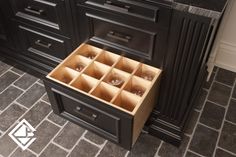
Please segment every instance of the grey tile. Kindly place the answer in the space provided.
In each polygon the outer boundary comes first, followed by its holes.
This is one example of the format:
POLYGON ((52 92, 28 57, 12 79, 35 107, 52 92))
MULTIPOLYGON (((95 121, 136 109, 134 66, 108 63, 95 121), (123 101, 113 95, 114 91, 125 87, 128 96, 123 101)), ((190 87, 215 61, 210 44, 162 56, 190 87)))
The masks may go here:
POLYGON ((98 153, 99 149, 99 148, 94 145, 91 144, 84 140, 81 140, 78 144, 73 150, 69 156, 70 157, 93 157, 98 153))
POLYGON ((7 157, 9 154, 13 152, 13 151, 17 146, 17 144, 12 140, 8 134, 7 132, 5 135, 4 134, 2 138, 1 136, 0 143, 0 156, 2 155, 3 157, 7 157))
POLYGON ((137 141, 130 152, 128 156, 129 157, 152 157, 154 156, 156 152, 158 147, 160 146, 161 140, 159 140, 159 139, 147 134, 141 134, 137 141))
POLYGON ((211 87, 211 83, 212 84, 216 74, 217 73, 213 72, 210 77, 209 81, 205 81, 204 86, 203 84, 203 88, 208 89, 211 87))
POLYGON ((221 107, 209 102, 208 101, 205 105, 204 109, 200 118, 200 122, 211 127, 216 129, 220 129, 224 116, 225 112, 225 108, 221 107))
POLYGON ((33 127, 36 127, 51 111, 51 109, 50 105, 47 104, 41 101, 40 101, 34 106, 24 115, 22 119, 26 119, 33 127))
POLYGON ((223 69, 220 68, 218 71, 218 72, 215 79, 216 81, 226 84, 230 86, 233 86, 236 76, 236 73, 223 69))
POLYGON ((159 151, 158 155, 162 157, 173 157, 174 154, 175 156, 176 157, 182 157, 184 154, 189 141, 189 137, 185 136, 184 135, 183 140, 180 146, 181 147, 177 147, 172 145, 168 143, 163 143, 159 151))
POLYGON ((5 89, 17 79, 19 78, 19 76, 11 72, 6 72, 5 74, 0 77, 0 93, 5 89))
POLYGON ((41 98, 39 97, 42 97, 45 92, 45 88, 42 86, 38 84, 34 84, 31 88, 26 91, 21 97, 17 99, 17 103, 18 102, 23 105, 29 108, 30 107, 37 101, 39 101, 37 100, 41 98))
POLYGON ((215 157, 235 157, 235 155, 230 154, 226 152, 221 149, 217 149, 216 152, 215 157))
POLYGON ((234 98, 236 98, 236 87, 235 85, 232 96, 234 98))
POLYGON ((225 122, 223 127, 219 142, 219 146, 236 154, 236 125, 231 124, 227 122, 225 122))
POLYGON ((64 150, 53 144, 50 144, 41 154, 39 157, 66 157, 66 156, 68 153, 64 150))
POLYGON ((21 88, 22 89, 26 90, 28 88, 34 83, 37 81, 37 78, 27 73, 25 73, 21 78, 17 80, 14 84, 15 85, 21 88))
POLYGON ((55 142, 60 145, 64 147, 64 148, 71 149, 81 136, 85 130, 77 125, 74 124, 70 122, 68 123, 67 123, 65 127, 63 129, 54 140, 54 142, 55 142))
POLYGON ((104 146, 102 150, 98 156, 99 157, 124 157, 127 152, 128 151, 119 146, 108 141, 105 146, 104 146))
POLYGON ((193 132, 195 126, 197 122, 199 116, 199 112, 195 111, 194 110, 190 116, 190 119, 188 123, 186 128, 185 129, 185 133, 190 134, 190 136, 193 132))
POLYGON ((190 150, 191 150, 200 154, 204 156, 212 156, 215 148, 218 135, 218 132, 215 131, 205 127, 201 125, 198 125, 193 137, 193 138, 190 144, 190 150))
POLYGON ((5 91, 0 94, 0 100, 1 104, 0 106, 0 110, 3 110, 9 105, 19 96, 23 93, 23 91, 19 89, 12 86, 9 86, 5 91))
POLYGON ((103 144, 105 141, 105 139, 89 131, 85 134, 85 138, 99 145, 103 144))
POLYGON ((65 119, 60 117, 60 116, 57 115, 52 112, 48 117, 48 119, 61 126, 62 126, 68 121, 66 120, 65 119))
POLYGON ((192 154, 194 153, 187 151, 189 152, 187 152, 185 157, 201 157, 195 154, 192 154))
POLYGON ((44 85, 44 83, 42 79, 41 78, 38 82, 43 85, 44 85))
POLYGON ((45 102, 50 103, 49 99, 47 94, 45 94, 42 98, 42 100, 47 101, 45 102))
POLYGON ((36 157, 36 155, 35 155, 29 151, 27 150, 23 150, 19 148, 17 148, 17 150, 9 157, 36 157))
POLYGON ((0 62, 0 75, 7 71, 7 70, 11 68, 11 66, 1 61, 0 62))
POLYGON ((26 109, 25 109, 18 105, 14 104, 13 104, 3 112, 0 116, 0 130, 2 131, 6 131, 19 117, 25 113, 26 109))
POLYGON ((20 65, 15 65, 11 70, 16 73, 20 75, 23 75, 25 72, 19 69, 18 66, 20 65))
POLYGON ((40 153, 43 149, 50 141, 50 140, 58 133, 59 129, 60 128, 55 125, 47 121, 44 121, 44 122, 40 124, 40 125, 36 130, 35 134, 36 140, 29 146, 29 150, 30 149, 36 153, 40 153))
POLYGON ((229 99, 231 92, 231 88, 228 87, 224 85, 214 82, 211 90, 208 97, 208 100, 212 101, 221 105, 226 106, 229 100, 229 99))
POLYGON ((202 89, 201 88, 198 98, 196 100, 195 104, 195 108, 199 110, 201 110, 203 105, 204 105, 208 92, 206 90, 202 89))
POLYGON ((226 119, 232 122, 236 123, 236 100, 234 100, 232 99, 229 106, 226 116, 226 119))

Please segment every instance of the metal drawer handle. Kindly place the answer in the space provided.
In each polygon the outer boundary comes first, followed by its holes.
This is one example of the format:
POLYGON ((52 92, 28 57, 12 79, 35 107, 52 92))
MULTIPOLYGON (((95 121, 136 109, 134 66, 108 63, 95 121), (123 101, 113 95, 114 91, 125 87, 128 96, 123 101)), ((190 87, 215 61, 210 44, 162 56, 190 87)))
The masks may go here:
POLYGON ((52 45, 51 43, 44 43, 40 40, 36 40, 38 41, 35 41, 35 44, 42 47, 49 49, 52 45))
POLYGON ((131 7, 127 5, 120 5, 116 4, 109 0, 107 0, 104 4, 104 6, 108 7, 115 10, 120 10, 125 12, 129 12, 129 10, 131 7))
POLYGON ((97 115, 93 113, 90 115, 87 114, 82 112, 82 108, 78 106, 74 109, 75 111, 76 112, 83 116, 84 117, 85 117, 93 121, 95 121, 98 116, 97 115))
POLYGON ((127 35, 123 35, 123 34, 112 31, 109 31, 107 34, 108 37, 119 40, 124 42, 128 42, 127 43, 132 39, 131 36, 127 35))
POLYGON ((40 15, 45 11, 41 9, 36 9, 31 6, 28 6, 28 7, 24 9, 26 11, 30 13, 36 14, 39 15, 40 15))

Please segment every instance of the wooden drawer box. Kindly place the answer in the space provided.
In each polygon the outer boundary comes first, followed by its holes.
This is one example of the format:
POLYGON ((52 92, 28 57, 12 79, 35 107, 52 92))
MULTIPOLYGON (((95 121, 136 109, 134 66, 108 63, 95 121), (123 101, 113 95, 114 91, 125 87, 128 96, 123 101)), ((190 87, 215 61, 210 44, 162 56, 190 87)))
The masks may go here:
POLYGON ((46 77, 45 84, 54 112, 112 141, 122 146, 127 149, 130 149, 137 139, 148 117, 156 104, 160 79, 161 70, 130 59, 92 46, 87 44, 83 44, 78 48, 59 65, 46 77))

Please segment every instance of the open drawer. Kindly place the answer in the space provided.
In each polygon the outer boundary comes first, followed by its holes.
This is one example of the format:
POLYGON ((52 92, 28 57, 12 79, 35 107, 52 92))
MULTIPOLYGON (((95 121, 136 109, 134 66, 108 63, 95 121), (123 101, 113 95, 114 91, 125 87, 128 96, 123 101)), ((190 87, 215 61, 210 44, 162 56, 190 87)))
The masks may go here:
POLYGON ((154 107, 157 102, 158 90, 160 79, 161 70, 130 59, 98 48, 87 44, 83 44, 78 48, 51 72, 47 76, 44 82, 54 112, 88 129, 122 146, 127 149, 131 149, 131 148, 137 139, 145 123, 154 107))

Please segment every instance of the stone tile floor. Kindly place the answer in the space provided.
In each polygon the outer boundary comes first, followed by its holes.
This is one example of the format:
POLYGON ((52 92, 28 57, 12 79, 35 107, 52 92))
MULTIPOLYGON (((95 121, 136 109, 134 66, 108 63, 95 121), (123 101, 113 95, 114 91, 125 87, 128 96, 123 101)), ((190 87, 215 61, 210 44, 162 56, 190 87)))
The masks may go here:
POLYGON ((204 88, 202 89, 200 98, 196 102, 196 106, 188 126, 181 146, 177 148, 173 146, 147 134, 142 133, 134 147, 130 152, 96 135, 53 114, 43 84, 41 80, 29 74, 18 69, 18 65, 12 66, 5 64, 3 57, 0 61, 0 156, 7 157, 98 157, 200 157, 204 156, 227 157, 236 157, 236 74, 219 68, 215 68, 210 81, 205 83, 204 88), (23 151, 11 140, 8 134, 21 119, 26 119, 32 126, 36 128, 36 140, 27 150, 23 151))

